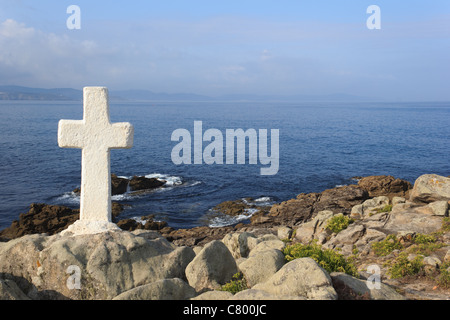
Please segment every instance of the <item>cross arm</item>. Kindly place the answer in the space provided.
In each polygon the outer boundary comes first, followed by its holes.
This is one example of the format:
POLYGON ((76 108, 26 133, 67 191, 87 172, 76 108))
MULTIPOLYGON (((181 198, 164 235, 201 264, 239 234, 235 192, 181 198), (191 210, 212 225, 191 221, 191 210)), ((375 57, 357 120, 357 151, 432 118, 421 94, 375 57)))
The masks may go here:
POLYGON ((59 147, 64 148, 84 148, 83 133, 82 135, 84 124, 83 120, 60 120, 58 126, 58 143, 59 147))

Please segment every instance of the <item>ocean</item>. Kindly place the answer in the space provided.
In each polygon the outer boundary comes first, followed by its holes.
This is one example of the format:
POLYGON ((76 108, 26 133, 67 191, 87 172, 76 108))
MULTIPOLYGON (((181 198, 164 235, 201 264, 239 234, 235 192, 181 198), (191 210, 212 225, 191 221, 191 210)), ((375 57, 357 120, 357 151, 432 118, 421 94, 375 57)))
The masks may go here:
MULTIPOLYGON (((317 192, 340 185, 355 183, 353 176, 390 175, 413 182, 421 174, 432 173, 446 176, 450 175, 450 103, 406 103, 355 103, 305 102, 299 103, 277 102, 119 102, 110 105, 112 122, 131 122, 135 129, 133 149, 111 151, 111 172, 126 177, 137 175, 160 178, 168 182, 165 186, 152 192, 138 195, 129 194, 113 196, 113 200, 126 205, 122 218, 143 216, 153 214, 156 220, 165 221, 174 228, 187 228, 202 225, 219 226, 244 221, 251 215, 234 218, 212 215, 210 209, 224 201, 251 197, 259 204, 269 204, 291 199, 300 193, 317 192), (260 175, 261 164, 186 164, 176 165, 172 162, 171 153, 177 142, 171 141, 171 136, 175 129, 185 129, 194 134, 194 121, 202 121, 203 129, 218 129, 225 135, 226 129, 279 129, 279 169, 277 175, 260 175)), ((76 209, 79 205, 79 198, 72 191, 80 185, 81 165, 81 151, 76 149, 61 149, 57 143, 57 126, 60 119, 83 119, 82 102, 6 101, 0 101, 0 178, 0 229, 7 227, 22 213, 27 212, 31 202, 65 205, 76 209)))

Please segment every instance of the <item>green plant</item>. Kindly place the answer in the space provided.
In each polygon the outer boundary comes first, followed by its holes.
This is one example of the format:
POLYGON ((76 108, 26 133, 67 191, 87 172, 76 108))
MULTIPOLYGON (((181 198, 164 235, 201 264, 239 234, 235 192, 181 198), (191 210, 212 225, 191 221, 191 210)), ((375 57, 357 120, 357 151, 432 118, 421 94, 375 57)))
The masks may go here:
POLYGON ((353 263, 351 259, 347 259, 341 254, 333 250, 329 249, 322 249, 322 247, 315 242, 307 244, 303 244, 299 243, 287 246, 285 248, 283 251, 286 261, 291 261, 298 258, 309 257, 313 259, 323 268, 329 273, 334 272, 342 272, 346 273, 355 277, 359 277, 356 266, 353 263))
POLYGON ((423 256, 417 256, 412 261, 408 260, 406 253, 401 253, 394 263, 388 271, 392 278, 401 278, 409 275, 411 276, 417 274, 422 270, 424 266, 423 261, 423 256))
POLYGON ((389 205, 385 205, 384 207, 377 210, 377 213, 390 212, 392 211, 393 206, 388 204, 389 205))
POLYGON ((450 288, 450 262, 446 262, 448 263, 441 264, 440 267, 440 273, 438 277, 437 276, 437 281, 440 286, 444 288, 450 288))
POLYGON ((430 254, 446 245, 443 243, 437 242, 438 239, 437 239, 436 235, 432 234, 429 235, 425 234, 417 234, 412 241, 414 244, 410 247, 407 250, 408 253, 412 253, 419 254, 426 256, 430 255, 430 254))
POLYGON ((445 217, 443 220, 443 222, 441 230, 445 232, 446 231, 450 231, 450 217, 445 217))
POLYGON ((354 220, 348 217, 341 214, 337 215, 336 215, 329 219, 326 228, 327 229, 335 233, 338 233, 343 230, 347 228, 350 224, 354 222, 354 220))
POLYGON ((414 238, 413 241, 416 244, 425 244, 434 243, 437 241, 436 237, 432 235, 422 234, 418 233, 414 238))
POLYGON ((248 288, 247 282, 244 276, 241 272, 240 272, 233 275, 232 280, 231 280, 227 283, 221 286, 220 290, 223 291, 227 291, 233 293, 231 294, 235 294, 248 288))
POLYGON ((399 250, 403 249, 403 247, 400 242, 394 234, 387 236, 384 240, 377 242, 372 243, 372 248, 374 252, 377 256, 385 256, 391 253, 395 250, 399 250))

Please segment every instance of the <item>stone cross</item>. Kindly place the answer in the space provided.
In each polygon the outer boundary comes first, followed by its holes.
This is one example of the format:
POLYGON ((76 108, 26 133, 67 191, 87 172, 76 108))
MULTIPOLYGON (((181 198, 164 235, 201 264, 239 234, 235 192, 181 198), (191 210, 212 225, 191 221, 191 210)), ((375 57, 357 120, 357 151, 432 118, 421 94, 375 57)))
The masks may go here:
POLYGON ((111 212, 111 185, 110 162, 110 149, 131 148, 133 144, 133 126, 129 123, 110 123, 108 95, 107 87, 84 87, 83 92, 84 115, 82 120, 60 120, 58 128, 58 145, 63 148, 82 148, 82 164, 80 210, 80 219, 72 229, 78 229, 73 233, 92 233, 101 232, 105 229, 118 228, 112 223, 111 212))

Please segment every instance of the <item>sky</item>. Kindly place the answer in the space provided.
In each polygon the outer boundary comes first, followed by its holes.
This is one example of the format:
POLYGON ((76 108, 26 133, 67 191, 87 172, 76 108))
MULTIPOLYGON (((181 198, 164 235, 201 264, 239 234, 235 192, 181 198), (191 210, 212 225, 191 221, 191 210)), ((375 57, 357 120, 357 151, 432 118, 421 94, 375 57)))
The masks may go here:
POLYGON ((172 0, 162 1, 140 0, 127 1, 45 0, 0 0, 0 85, 18 85, 43 88, 71 88, 80 89, 85 86, 106 86, 111 90, 145 89, 156 92, 179 93, 192 93, 213 96, 233 94, 282 95, 324 95, 340 93, 399 101, 450 101, 450 0, 419 1, 365 0, 283 0, 277 1, 255 0, 172 0), (369 29, 365 23, 372 15, 366 11, 371 4, 380 7, 380 29, 369 29), (66 22, 73 15, 66 11, 71 4, 80 7, 80 29, 69 29, 66 22))

